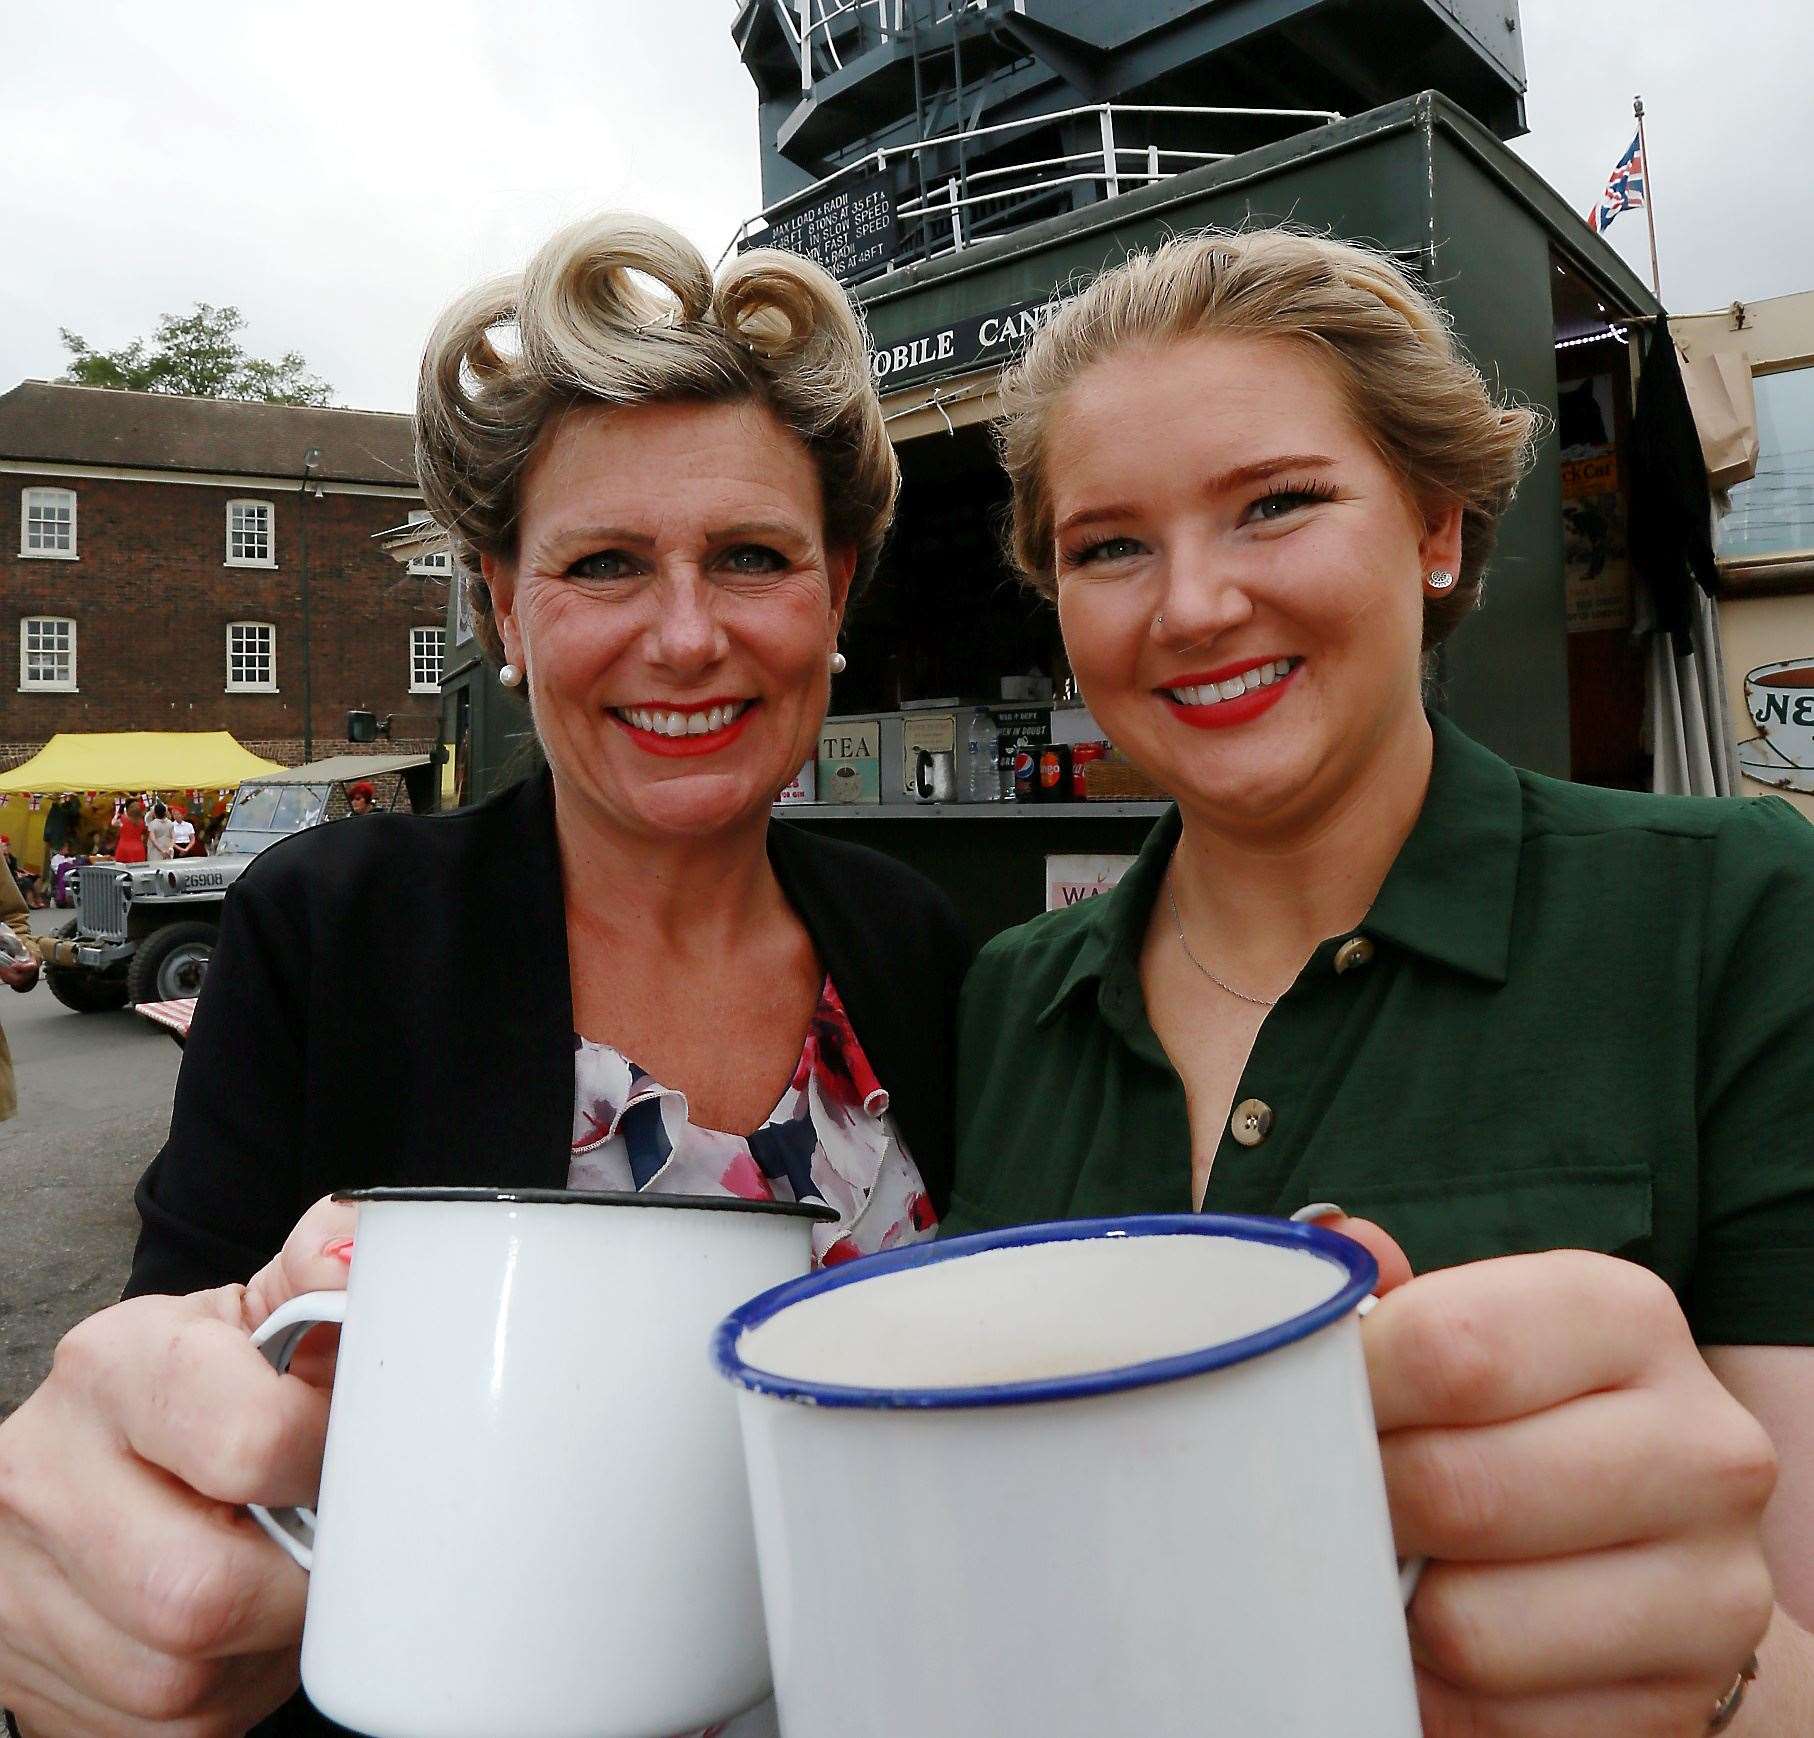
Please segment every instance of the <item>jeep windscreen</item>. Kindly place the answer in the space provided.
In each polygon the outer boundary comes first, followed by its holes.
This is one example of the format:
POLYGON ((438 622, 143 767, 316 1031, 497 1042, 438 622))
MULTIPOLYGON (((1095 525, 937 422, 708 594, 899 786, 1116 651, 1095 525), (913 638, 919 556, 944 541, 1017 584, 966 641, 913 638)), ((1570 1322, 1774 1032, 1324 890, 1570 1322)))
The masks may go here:
POLYGON ((327 785, 281 785, 242 786, 216 847, 214 855, 254 855, 282 837, 318 824, 324 814, 331 787, 327 785))

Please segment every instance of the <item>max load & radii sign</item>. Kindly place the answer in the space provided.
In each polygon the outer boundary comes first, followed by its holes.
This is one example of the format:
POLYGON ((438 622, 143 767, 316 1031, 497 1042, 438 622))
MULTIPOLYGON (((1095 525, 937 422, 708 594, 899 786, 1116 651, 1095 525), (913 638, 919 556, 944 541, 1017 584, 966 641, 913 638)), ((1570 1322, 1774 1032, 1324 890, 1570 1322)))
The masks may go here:
POLYGON ((817 200, 771 218, 766 231, 744 243, 742 247, 776 247, 807 256, 842 282, 889 264, 898 246, 898 229, 890 181, 885 173, 850 178, 817 200))

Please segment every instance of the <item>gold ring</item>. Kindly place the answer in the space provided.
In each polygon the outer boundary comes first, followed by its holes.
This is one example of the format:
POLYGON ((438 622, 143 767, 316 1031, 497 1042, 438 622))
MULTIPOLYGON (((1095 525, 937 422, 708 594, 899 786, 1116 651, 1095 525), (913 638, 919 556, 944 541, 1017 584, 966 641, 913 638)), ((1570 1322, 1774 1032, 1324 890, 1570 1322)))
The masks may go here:
POLYGON ((1754 1651, 1738 1674, 1733 1684, 1715 1707, 1707 1732, 1710 1736, 1725 1731, 1735 1718, 1743 1701, 1748 1686, 1758 1675, 1757 1655, 1754 1651))

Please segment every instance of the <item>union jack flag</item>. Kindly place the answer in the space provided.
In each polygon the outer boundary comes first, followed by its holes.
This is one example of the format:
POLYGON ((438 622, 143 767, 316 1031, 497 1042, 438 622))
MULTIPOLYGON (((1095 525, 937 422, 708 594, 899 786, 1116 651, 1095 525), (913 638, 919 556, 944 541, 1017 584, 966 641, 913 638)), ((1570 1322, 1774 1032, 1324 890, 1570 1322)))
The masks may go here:
POLYGON ((1634 137, 1631 145, 1612 172, 1599 202, 1588 217, 1590 228, 1602 234, 1621 212, 1644 208, 1647 188, 1646 169, 1639 137, 1634 137))

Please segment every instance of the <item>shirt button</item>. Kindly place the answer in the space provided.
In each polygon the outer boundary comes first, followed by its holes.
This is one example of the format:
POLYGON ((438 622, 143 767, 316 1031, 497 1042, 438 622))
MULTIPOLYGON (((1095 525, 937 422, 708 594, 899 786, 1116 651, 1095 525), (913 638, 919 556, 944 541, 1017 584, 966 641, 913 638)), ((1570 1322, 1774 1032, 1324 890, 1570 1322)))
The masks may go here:
POLYGON ((1230 1119, 1230 1132, 1237 1143, 1245 1147, 1256 1147, 1266 1139, 1274 1122, 1274 1113, 1270 1106, 1256 1098, 1248 1098, 1235 1106, 1230 1119))
POLYGON ((1353 969, 1364 966, 1373 959, 1375 951, 1373 943, 1364 936, 1353 936, 1341 944, 1334 954, 1333 963, 1336 974, 1343 974, 1353 969))

